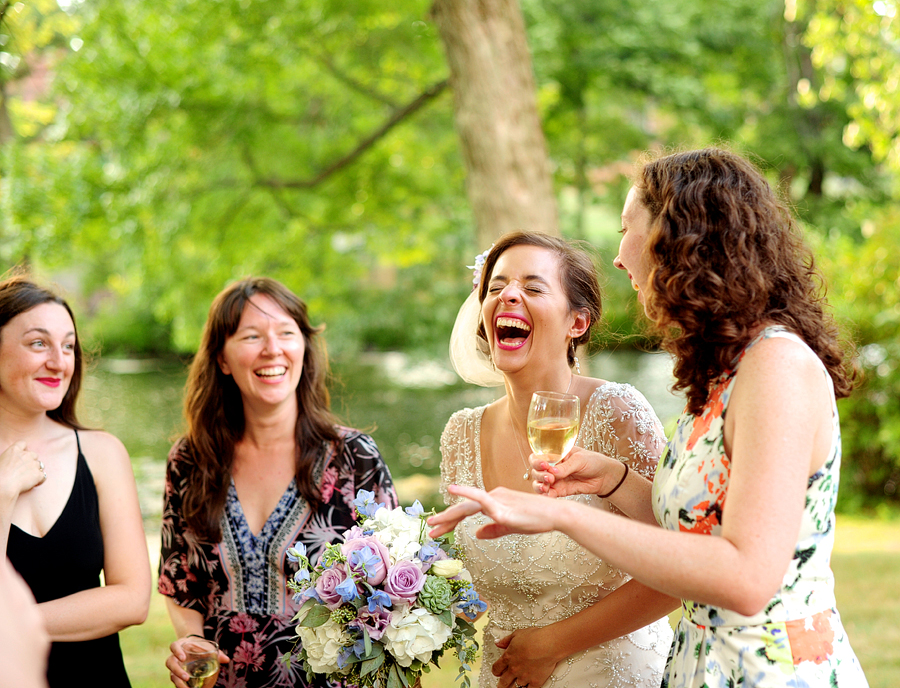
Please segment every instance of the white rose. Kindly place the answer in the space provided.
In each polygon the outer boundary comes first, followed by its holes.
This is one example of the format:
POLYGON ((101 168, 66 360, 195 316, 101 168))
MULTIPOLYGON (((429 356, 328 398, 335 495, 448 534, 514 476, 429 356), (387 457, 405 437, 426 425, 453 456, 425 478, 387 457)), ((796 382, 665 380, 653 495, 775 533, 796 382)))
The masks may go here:
POLYGON ((381 638, 386 650, 392 654, 401 666, 409 667, 415 659, 425 664, 430 660, 434 651, 442 647, 452 633, 452 628, 443 623, 440 619, 423 608, 410 609, 400 606, 392 615, 392 621, 381 638))
POLYGON ((446 559, 433 562, 429 572, 430 574, 447 578, 451 578, 458 575, 463 570, 463 562, 457 559, 446 559))
POLYGON ((298 627, 298 632, 307 655, 310 666, 314 672, 326 674, 338 671, 337 657, 343 647, 351 642, 351 638, 342 629, 340 625, 329 619, 323 624, 315 628, 298 627))

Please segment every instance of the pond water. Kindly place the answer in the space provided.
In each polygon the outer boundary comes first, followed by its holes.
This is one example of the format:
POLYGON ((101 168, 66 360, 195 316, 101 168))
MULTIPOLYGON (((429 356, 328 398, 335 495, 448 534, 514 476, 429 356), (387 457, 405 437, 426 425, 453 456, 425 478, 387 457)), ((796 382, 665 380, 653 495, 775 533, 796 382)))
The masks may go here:
MULTIPOLYGON (((374 437, 393 474, 403 504, 419 498, 427 508, 440 505, 437 488, 440 434, 449 416, 458 409, 486 404, 502 394, 502 388, 486 389, 461 383, 447 362, 415 361, 400 353, 369 354, 333 362, 332 407, 345 424, 362 429, 374 437)), ((105 429, 121 439, 130 453, 138 482, 142 508, 148 529, 158 529, 166 456, 172 443, 182 429, 182 392, 187 368, 172 362, 99 359, 86 374, 80 404, 80 418, 86 425, 105 429)), ((667 391, 671 381, 671 365, 667 354, 627 352, 603 352, 582 364, 584 374, 634 384, 647 398, 665 424, 669 425, 680 412, 683 402, 667 391)))

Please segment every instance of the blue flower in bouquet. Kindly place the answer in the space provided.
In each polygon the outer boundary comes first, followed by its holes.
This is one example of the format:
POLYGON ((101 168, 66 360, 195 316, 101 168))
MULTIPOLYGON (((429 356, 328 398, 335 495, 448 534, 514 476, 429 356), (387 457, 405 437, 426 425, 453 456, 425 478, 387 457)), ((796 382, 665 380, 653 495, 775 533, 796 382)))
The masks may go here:
POLYGON ((307 548, 303 543, 297 542, 295 546, 288 549, 286 553, 289 561, 296 563, 301 561, 307 557, 307 548))
POLYGON ((357 510, 357 525, 347 530, 341 543, 328 545, 314 567, 299 546, 290 555, 300 568, 287 584, 302 605, 295 618, 299 640, 297 656, 312 683, 317 675, 330 681, 364 688, 411 685, 450 647, 454 647, 463 668, 460 674, 464 688, 470 686, 466 672, 477 651, 474 627, 465 619, 473 619, 485 608, 460 560, 454 558, 446 538, 429 539, 424 510, 418 500, 411 507, 390 509, 375 501, 374 493, 360 490, 354 503, 357 510))
POLYGON ((421 517, 424 513, 424 509, 419 500, 415 500, 414 504, 412 506, 405 509, 405 514, 415 517, 421 517))
POLYGON ((368 599, 368 612, 374 612, 392 606, 392 601, 390 597, 386 592, 376 589, 368 599))
POLYGON ((461 590, 459 600, 455 605, 454 610, 458 609, 460 613, 464 614, 469 620, 475 620, 479 614, 487 610, 487 604, 479 597, 473 586, 469 585, 461 590))
POLYGON ((351 578, 346 578, 345 580, 336 586, 334 590, 340 597, 342 602, 351 602, 360 596, 356 582, 351 578))
POLYGON ((351 571, 357 574, 362 574, 369 585, 376 586, 383 582, 390 564, 390 555, 387 548, 376 537, 361 535, 350 538, 342 545, 341 550, 348 558, 351 571))
POLYGON ((385 503, 376 503, 374 492, 363 490, 359 490, 356 498, 353 503, 359 514, 369 517, 373 516, 375 512, 386 507, 385 503))

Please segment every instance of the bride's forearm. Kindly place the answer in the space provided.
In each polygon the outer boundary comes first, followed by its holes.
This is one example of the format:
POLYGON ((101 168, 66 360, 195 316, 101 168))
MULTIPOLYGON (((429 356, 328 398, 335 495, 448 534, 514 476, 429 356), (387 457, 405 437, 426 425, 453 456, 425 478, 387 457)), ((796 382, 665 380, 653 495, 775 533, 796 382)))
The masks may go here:
POLYGON ((552 644, 559 660, 595 646, 626 635, 642 628, 667 615, 680 605, 680 601, 650 588, 633 579, 624 584, 596 603, 568 618, 545 627, 549 632, 546 640, 552 644))

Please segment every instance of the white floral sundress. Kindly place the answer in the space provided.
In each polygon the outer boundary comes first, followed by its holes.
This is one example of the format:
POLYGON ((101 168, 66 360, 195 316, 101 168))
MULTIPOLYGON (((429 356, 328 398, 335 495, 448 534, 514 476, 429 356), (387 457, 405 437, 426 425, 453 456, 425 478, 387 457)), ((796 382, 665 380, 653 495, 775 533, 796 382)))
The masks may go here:
MULTIPOLYGON (((867 682, 846 635, 835 605, 833 575, 830 566, 835 524, 834 509, 837 498, 841 452, 839 419, 832 391, 833 433, 831 452, 822 469, 809 478, 804 511, 795 552, 780 589, 761 612, 749 618, 729 610, 683 600, 683 616, 676 630, 662 688, 866 688, 867 682)), ((739 362, 748 349, 764 338, 781 337, 806 345, 798 336, 780 327, 769 327, 748 344, 732 370, 720 376, 701 415, 683 414, 661 460, 653 484, 654 511, 661 526, 673 530, 719 536, 723 510, 729 484, 730 462, 724 451, 724 421, 739 362)))

